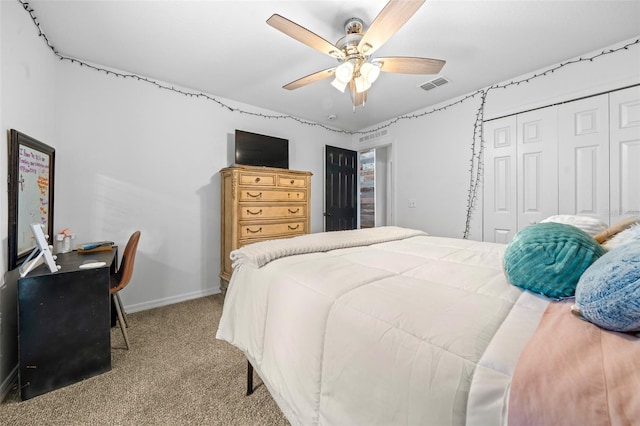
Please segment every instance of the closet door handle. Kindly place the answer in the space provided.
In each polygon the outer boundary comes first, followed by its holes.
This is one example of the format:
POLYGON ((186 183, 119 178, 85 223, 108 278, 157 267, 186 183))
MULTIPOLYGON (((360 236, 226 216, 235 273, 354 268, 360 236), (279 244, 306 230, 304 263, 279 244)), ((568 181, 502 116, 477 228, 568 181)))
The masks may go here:
POLYGON ((254 194, 251 193, 247 191, 247 196, 253 198, 261 198, 262 196, 262 192, 259 193, 254 195, 254 194))
POLYGON ((248 209, 246 210, 247 214, 252 215, 261 215, 262 213, 262 209, 260 209, 260 210, 256 212, 252 212, 252 211, 248 209))
POLYGON ((247 232, 252 234, 261 233, 262 231, 262 227, 260 227, 260 228, 256 230, 252 230, 251 228, 247 228, 247 232))

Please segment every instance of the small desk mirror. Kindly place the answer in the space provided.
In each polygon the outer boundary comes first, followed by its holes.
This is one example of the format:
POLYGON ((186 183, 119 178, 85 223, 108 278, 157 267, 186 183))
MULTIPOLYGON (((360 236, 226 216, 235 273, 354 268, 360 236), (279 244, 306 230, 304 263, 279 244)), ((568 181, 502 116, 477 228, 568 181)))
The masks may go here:
POLYGON ((36 223, 31 225, 31 226, 36 243, 36 247, 24 261, 22 265, 19 268, 20 276, 23 277, 27 275, 35 266, 37 266, 40 259, 44 260, 51 273, 56 272, 61 268, 55 263, 55 258, 50 251, 50 247, 42 230, 42 226, 36 223))

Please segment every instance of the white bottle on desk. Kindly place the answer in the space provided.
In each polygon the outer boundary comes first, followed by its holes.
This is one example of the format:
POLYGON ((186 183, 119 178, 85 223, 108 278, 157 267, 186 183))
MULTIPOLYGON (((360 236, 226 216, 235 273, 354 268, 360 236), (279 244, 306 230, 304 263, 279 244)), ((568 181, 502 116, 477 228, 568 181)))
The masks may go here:
POLYGON ((71 241, 73 237, 73 235, 69 236, 65 236, 64 234, 57 234, 56 237, 56 253, 67 253, 71 251, 72 250, 71 245, 71 241))

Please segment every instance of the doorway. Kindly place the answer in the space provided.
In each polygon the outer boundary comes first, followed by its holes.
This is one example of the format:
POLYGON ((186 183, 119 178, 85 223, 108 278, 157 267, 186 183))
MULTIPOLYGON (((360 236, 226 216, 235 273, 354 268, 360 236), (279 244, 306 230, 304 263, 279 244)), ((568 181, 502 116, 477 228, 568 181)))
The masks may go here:
POLYGON ((391 145, 378 147, 359 152, 359 196, 360 228, 369 228, 379 226, 385 226, 393 223, 392 204, 392 166, 391 145))
POLYGON ((376 224, 376 219, 375 215, 376 211, 376 178, 375 174, 376 168, 376 149, 359 152, 359 195, 360 217, 360 228, 373 228, 376 224))
POLYGON ((391 225, 394 223, 393 210, 393 190, 392 179, 393 175, 392 144, 364 150, 359 152, 326 145, 325 150, 325 231, 331 231, 391 225))

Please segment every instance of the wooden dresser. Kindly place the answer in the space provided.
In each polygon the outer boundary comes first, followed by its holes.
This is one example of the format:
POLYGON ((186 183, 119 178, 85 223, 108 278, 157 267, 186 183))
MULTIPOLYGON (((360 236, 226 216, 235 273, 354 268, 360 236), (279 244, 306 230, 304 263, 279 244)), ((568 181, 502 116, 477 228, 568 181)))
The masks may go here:
POLYGON ((254 242, 284 238, 310 233, 310 194, 311 172, 307 172, 284 169, 238 165, 221 170, 221 270, 220 275, 223 292, 232 274, 231 261, 229 257, 231 251, 254 242))

